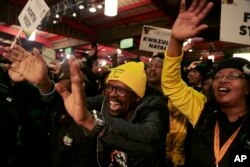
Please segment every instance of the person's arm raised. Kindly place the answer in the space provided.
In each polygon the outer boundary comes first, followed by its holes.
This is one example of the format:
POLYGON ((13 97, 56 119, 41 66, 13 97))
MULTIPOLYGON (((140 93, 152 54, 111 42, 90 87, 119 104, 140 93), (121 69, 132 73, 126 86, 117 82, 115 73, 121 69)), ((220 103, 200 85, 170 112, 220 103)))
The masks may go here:
POLYGON ((167 53, 169 57, 173 57, 180 56, 182 52, 182 48, 184 40, 194 37, 200 33, 200 32, 208 27, 208 25, 204 24, 200 24, 201 20, 206 17, 206 16, 213 6, 212 2, 207 3, 207 0, 193 0, 193 1, 190 7, 186 10, 186 5, 185 0, 181 0, 180 8, 178 16, 173 25, 167 53))

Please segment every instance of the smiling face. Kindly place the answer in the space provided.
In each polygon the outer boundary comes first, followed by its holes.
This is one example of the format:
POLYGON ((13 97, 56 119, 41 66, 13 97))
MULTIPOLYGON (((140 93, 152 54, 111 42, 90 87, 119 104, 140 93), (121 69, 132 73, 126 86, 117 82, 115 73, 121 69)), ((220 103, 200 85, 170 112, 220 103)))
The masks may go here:
POLYGON ((244 76, 240 70, 232 68, 224 68, 216 73, 215 78, 213 82, 213 88, 215 97, 217 101, 220 105, 227 106, 232 106, 244 104, 246 103, 246 94, 249 90, 248 86, 248 82, 245 78, 241 78, 244 76))
POLYGON ((133 91, 124 84, 122 82, 113 80, 109 80, 107 84, 108 84, 109 88, 107 86, 105 90, 105 95, 108 97, 109 113, 112 116, 118 117, 126 119, 130 113, 133 113, 135 108, 137 104, 140 99, 133 91), (120 96, 122 95, 118 92, 124 92, 125 90, 125 95, 120 96))

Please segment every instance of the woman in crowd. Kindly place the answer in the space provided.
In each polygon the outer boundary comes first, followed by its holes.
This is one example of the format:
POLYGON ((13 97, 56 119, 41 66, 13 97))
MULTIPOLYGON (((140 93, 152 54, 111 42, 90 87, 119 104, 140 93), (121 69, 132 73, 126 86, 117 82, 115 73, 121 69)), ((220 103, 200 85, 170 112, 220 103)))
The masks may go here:
POLYGON ((181 1, 179 14, 172 28, 172 32, 168 48, 165 55, 162 77, 162 84, 164 93, 168 95, 169 99, 190 121, 194 128, 194 132, 191 143, 189 153, 187 159, 190 167, 213 167, 217 166, 222 167, 229 167, 231 163, 236 163, 240 161, 233 162, 237 155, 249 153, 250 146, 249 101, 249 88, 250 70, 248 61, 241 58, 230 58, 220 63, 215 71, 215 76, 212 85, 214 98, 208 101, 205 96, 187 85, 181 78, 180 65, 183 57, 182 46, 184 40, 196 36, 204 29, 208 27, 206 24, 199 24, 211 9, 214 3, 209 3, 205 0, 193 0, 191 5, 186 11, 186 5, 185 0, 181 1))

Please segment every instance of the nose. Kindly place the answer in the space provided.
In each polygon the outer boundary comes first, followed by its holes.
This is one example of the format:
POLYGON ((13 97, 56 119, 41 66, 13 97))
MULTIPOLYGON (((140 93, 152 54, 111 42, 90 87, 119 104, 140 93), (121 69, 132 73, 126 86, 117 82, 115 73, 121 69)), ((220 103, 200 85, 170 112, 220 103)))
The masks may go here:
POLYGON ((155 68, 154 66, 153 66, 151 66, 147 68, 151 71, 156 69, 155 68))
POLYGON ((225 82, 229 80, 228 79, 227 75, 225 75, 221 77, 219 81, 221 82, 225 82))
POLYGON ((109 92, 110 97, 111 96, 117 96, 117 92, 115 87, 114 86, 111 92, 109 92))

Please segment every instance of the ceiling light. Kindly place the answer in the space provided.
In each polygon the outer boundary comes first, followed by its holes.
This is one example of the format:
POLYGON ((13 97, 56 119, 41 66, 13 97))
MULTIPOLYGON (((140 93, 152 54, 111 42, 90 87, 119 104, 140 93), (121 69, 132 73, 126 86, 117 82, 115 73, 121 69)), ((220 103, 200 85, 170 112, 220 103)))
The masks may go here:
POLYGON ((117 12, 118 8, 117 10, 118 6, 118 0, 105 0, 105 5, 104 14, 107 16, 116 16, 117 14, 117 12))
POLYGON ((58 14, 56 14, 55 17, 58 18, 61 16, 58 14))
POLYGON ((79 9, 82 9, 80 10, 84 9, 84 5, 79 5, 79 9))
POLYGON ((102 4, 98 4, 97 7, 98 9, 102 9, 103 7, 103 5, 102 4))
POLYGON ((94 4, 92 4, 92 5, 89 9, 89 11, 93 13, 97 11, 97 9, 96 9, 94 4))
POLYGON ((71 15, 74 17, 78 16, 77 15, 75 12, 71 15))
POLYGON ((53 20, 53 24, 57 24, 57 21, 55 20, 53 20))

